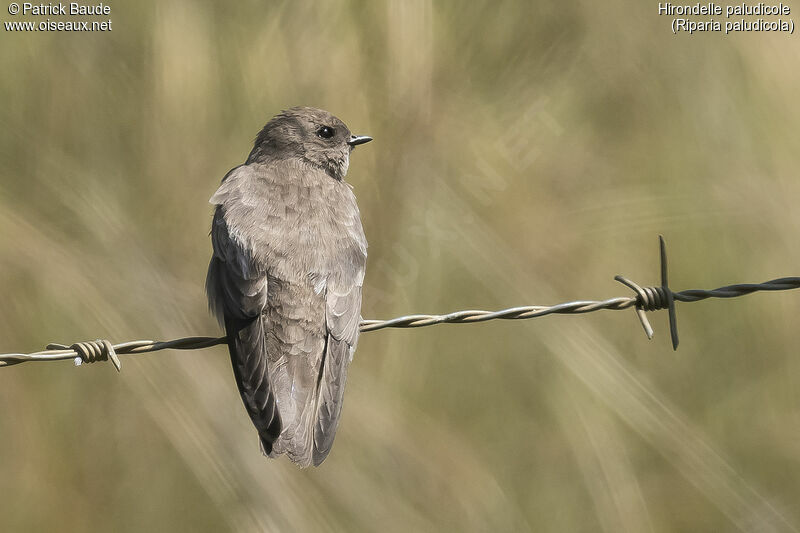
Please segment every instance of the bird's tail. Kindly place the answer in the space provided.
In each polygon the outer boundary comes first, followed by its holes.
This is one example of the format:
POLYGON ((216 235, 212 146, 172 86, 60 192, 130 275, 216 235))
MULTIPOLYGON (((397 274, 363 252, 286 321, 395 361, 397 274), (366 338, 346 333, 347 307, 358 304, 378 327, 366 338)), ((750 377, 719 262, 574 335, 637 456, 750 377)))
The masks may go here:
POLYGON ((331 449, 341 413, 347 366, 349 362, 351 351, 347 343, 328 337, 319 366, 316 373, 306 358, 290 358, 280 364, 273 364, 270 370, 281 410, 283 431, 278 440, 273 443, 272 455, 285 454, 300 467, 317 466, 326 458, 331 449))

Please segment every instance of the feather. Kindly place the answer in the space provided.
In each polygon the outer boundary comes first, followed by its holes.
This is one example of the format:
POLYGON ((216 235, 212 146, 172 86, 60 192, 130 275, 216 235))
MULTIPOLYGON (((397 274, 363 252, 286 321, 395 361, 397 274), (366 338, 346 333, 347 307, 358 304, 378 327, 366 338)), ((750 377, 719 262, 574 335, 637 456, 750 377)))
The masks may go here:
POLYGON ((265 320, 262 313, 267 301, 268 287, 267 278, 259 273, 246 250, 230 236, 224 218, 224 209, 217 207, 212 228, 212 238, 214 253, 209 268, 206 287, 210 306, 225 327, 233 370, 239 391, 248 414, 259 434, 262 450, 268 454, 272 452, 272 445, 281 433, 280 416, 276 408, 274 395, 267 373, 267 363, 268 357, 265 333, 265 320))

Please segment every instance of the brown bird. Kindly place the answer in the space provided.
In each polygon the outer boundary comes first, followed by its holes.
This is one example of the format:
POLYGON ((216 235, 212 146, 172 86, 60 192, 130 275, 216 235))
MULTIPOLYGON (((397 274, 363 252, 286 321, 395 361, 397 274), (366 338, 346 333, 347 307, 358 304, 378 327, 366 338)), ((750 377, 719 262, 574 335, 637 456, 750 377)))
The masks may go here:
POLYGON ((353 147, 373 140, 366 136, 354 136, 343 122, 324 110, 298 106, 282 112, 269 121, 259 133, 246 163, 230 170, 209 202, 216 206, 211 232, 213 252, 205 285, 211 310, 226 330, 233 370, 244 405, 258 432, 263 454, 273 457, 284 453, 299 466, 319 465, 330 452, 341 413, 347 368, 356 348, 360 319, 361 293, 365 270, 367 246, 354 194, 344 179, 353 147))

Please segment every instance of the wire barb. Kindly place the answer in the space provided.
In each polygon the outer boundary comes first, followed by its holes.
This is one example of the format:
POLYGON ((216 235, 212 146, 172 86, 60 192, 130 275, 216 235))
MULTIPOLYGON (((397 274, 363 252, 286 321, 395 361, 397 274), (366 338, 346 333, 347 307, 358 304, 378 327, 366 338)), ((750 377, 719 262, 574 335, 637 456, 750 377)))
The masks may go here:
POLYGON ((47 350, 72 350, 78 355, 74 359, 75 366, 79 366, 83 363, 93 363, 99 361, 105 361, 110 359, 118 372, 121 372, 121 362, 112 344, 107 340, 99 339, 95 341, 86 341, 73 344, 69 346, 60 344, 52 343, 47 345, 47 350))
MULTIPOLYGON (((785 277, 758 284, 745 284, 731 285, 711 290, 687 290, 675 293, 668 286, 666 247, 663 237, 659 235, 661 286, 643 287, 620 275, 613 278, 634 291, 635 296, 620 297, 599 301, 574 301, 548 306, 525 306, 496 311, 465 310, 443 315, 409 315, 386 320, 361 320, 360 331, 367 332, 390 328, 415 328, 447 323, 460 324, 483 322, 496 319, 511 320, 529 319, 554 314, 581 314, 602 310, 624 310, 633 306, 648 338, 652 338, 653 330, 646 316, 646 312, 667 309, 669 313, 670 330, 673 349, 677 349, 678 339, 675 301, 686 302, 695 302, 711 298, 733 298, 759 291, 780 291, 800 288, 800 277, 785 277)), ((26 354, 14 353, 0 354, 0 368, 26 362, 74 359, 77 364, 111 360, 117 370, 122 369, 118 355, 144 353, 167 349, 188 350, 202 349, 221 344, 227 343, 227 337, 199 337, 195 336, 166 341, 143 340, 112 344, 107 339, 76 343, 71 345, 51 344, 44 351, 26 354)))
POLYGON ((636 304, 635 308, 638 316, 648 338, 652 339, 654 332, 646 316, 646 311, 653 311, 667 309, 669 313, 670 330, 673 349, 677 350, 678 342, 677 323, 674 303, 675 297, 668 285, 666 246, 663 236, 659 234, 660 255, 661 286, 644 288, 618 274, 614 279, 624 284, 636 292, 636 304))

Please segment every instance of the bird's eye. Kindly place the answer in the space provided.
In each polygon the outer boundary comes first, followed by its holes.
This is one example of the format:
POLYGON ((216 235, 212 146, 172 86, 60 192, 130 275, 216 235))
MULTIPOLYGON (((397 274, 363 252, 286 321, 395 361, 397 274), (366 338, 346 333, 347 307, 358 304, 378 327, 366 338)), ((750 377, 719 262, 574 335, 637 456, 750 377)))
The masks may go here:
POLYGON ((335 134, 335 129, 328 126, 322 126, 316 132, 319 137, 326 139, 332 138, 335 134))

